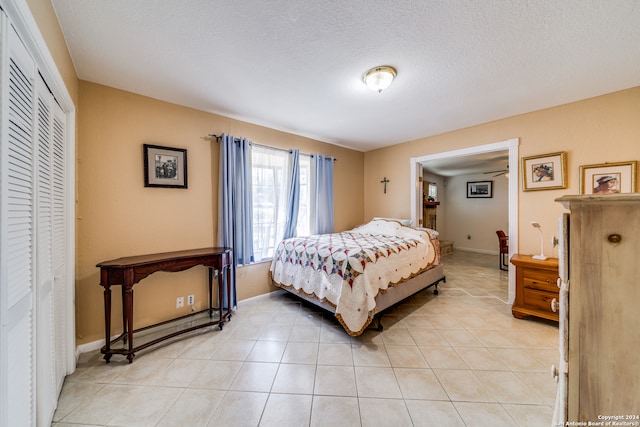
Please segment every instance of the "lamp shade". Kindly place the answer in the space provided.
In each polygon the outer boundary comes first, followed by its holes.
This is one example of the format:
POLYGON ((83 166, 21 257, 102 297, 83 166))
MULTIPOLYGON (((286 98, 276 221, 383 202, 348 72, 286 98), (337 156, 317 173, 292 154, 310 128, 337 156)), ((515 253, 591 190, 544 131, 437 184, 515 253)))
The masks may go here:
POLYGON ((380 66, 371 69, 364 74, 363 80, 367 87, 377 92, 380 92, 390 86, 393 80, 397 74, 396 70, 392 67, 388 66, 380 66))

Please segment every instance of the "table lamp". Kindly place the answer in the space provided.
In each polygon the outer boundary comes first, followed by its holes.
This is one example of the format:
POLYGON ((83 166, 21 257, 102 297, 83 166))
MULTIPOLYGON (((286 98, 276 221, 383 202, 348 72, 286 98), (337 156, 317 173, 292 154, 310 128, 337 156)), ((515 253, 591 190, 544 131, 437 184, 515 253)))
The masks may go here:
POLYGON ((540 224, 534 221, 530 224, 540 232, 541 246, 540 255, 536 255, 532 256, 533 259, 540 260, 544 260, 548 258, 544 255, 543 246, 544 248, 544 239, 543 232, 542 232, 540 224))

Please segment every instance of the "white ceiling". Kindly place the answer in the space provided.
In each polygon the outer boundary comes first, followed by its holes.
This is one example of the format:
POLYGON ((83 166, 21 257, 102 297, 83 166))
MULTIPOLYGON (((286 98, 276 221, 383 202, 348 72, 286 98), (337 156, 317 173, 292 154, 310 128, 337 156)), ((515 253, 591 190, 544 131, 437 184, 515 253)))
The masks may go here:
MULTIPOLYGON (((542 0, 520 1, 494 0, 470 1, 448 0, 181 0, 52 0, 79 78, 185 106, 364 151, 408 141, 640 85, 640 3, 636 0, 542 0), (379 94, 366 88, 360 79, 366 70, 377 65, 393 65, 399 74, 390 88, 379 94)), ((225 131, 212 128, 212 133, 225 131)))
POLYGON ((493 179, 497 174, 503 175, 503 172, 508 171, 509 155, 509 150, 488 152, 459 157, 452 157, 433 160, 423 163, 423 172, 445 177, 480 174, 487 174, 487 180, 493 179))

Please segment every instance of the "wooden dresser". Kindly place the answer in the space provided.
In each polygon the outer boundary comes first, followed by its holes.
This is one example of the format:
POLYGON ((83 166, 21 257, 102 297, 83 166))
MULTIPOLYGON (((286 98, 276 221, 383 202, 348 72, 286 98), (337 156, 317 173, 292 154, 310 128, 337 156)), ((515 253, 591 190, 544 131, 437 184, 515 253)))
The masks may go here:
POLYGON ((570 210, 569 227, 568 346, 566 421, 571 422, 597 423, 603 421, 603 416, 617 416, 609 419, 619 423, 606 425, 640 425, 640 296, 640 193, 625 194, 577 196, 564 196, 557 200, 570 210))
POLYGON ((558 258, 548 258, 545 260, 534 260, 532 256, 516 254, 511 259, 511 263, 515 265, 516 269, 516 290, 515 299, 512 308, 512 313, 515 318, 523 318, 529 316, 535 316, 547 319, 558 321, 558 313, 553 311, 552 304, 557 304, 559 289, 557 285, 558 275, 558 258))

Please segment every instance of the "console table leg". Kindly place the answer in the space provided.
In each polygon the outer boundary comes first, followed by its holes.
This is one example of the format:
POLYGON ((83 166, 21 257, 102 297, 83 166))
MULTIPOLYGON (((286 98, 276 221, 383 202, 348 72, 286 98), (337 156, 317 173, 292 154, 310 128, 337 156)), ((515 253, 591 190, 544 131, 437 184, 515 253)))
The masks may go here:
POLYGON ((104 294, 105 323, 105 345, 103 351, 104 355, 104 359, 108 364, 111 356, 110 349, 110 336, 111 314, 111 292, 110 285, 108 285, 108 280, 103 281, 104 290, 103 294, 104 294))
POLYGON ((213 286, 212 288, 213 278, 213 268, 209 268, 208 271, 208 282, 209 302, 209 317, 212 318, 213 314, 213 298, 212 294, 213 286))
POLYGON ((124 327, 126 332, 125 337, 128 341, 128 349, 127 358, 131 364, 134 356, 133 353, 133 298, 134 273, 133 269, 127 269, 124 274, 123 297, 123 317, 124 327))
POLYGON ((231 272, 231 268, 228 264, 225 268, 226 272, 225 271, 224 281, 227 291, 227 312, 226 316, 229 322, 232 316, 232 286, 231 286, 233 278, 231 272))
POLYGON ((223 266, 218 272, 218 294, 219 316, 219 322, 220 320, 219 326, 222 330, 222 324, 224 317, 224 275, 225 267, 223 266))
POLYGON ((123 334, 122 332, 123 340, 123 344, 127 344, 128 340, 127 329, 127 314, 125 308, 124 310, 125 294, 125 286, 121 286, 121 299, 123 306, 122 316, 123 334))
POLYGON ((231 296, 230 275, 230 269, 229 265, 227 265, 222 267, 218 277, 219 300, 220 308, 220 322, 227 321, 231 321, 231 308, 232 300, 231 296), (224 299, 225 289, 226 291, 226 312, 225 309, 225 297, 224 299))

